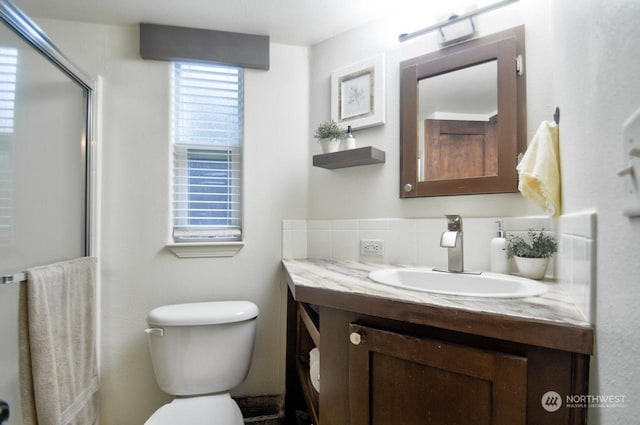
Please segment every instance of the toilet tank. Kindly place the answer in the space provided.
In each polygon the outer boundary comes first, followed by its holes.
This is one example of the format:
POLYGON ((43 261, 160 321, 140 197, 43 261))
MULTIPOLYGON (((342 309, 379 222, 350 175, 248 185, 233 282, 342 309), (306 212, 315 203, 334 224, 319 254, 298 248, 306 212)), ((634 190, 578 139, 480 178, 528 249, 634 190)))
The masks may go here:
POLYGON ((238 385, 245 379, 248 373, 253 353, 258 306, 248 301, 223 301, 167 305, 153 309, 147 317, 149 343, 154 372, 159 386, 165 392, 173 395, 184 396, 226 392, 238 385))

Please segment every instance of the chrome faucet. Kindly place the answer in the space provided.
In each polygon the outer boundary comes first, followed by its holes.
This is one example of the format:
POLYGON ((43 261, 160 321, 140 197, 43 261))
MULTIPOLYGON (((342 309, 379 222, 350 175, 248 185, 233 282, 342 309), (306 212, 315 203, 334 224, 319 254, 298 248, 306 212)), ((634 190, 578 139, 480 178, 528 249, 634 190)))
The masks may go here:
POLYGON ((447 222, 447 231, 443 232, 440 241, 440 247, 447 248, 448 250, 448 267, 445 271, 456 273, 461 273, 464 271, 463 250, 463 242, 462 219, 460 215, 456 214, 446 214, 447 222))

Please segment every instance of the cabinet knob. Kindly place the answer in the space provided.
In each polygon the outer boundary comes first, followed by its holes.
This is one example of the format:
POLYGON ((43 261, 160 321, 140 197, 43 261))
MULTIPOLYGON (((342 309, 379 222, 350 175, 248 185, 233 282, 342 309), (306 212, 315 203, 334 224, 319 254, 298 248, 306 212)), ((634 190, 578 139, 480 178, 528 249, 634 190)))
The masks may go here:
POLYGON ((404 185, 403 190, 408 193, 412 191, 413 187, 412 184, 408 183, 404 185))
POLYGON ((355 345, 359 345, 361 341, 361 335, 356 332, 354 332, 350 334, 350 339, 351 343, 355 345))

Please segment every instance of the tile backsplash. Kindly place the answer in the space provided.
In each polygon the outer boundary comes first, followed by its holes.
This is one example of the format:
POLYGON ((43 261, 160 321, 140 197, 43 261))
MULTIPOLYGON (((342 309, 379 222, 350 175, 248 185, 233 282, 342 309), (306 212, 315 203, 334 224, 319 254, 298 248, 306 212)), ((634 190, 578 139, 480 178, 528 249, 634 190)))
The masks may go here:
MULTIPOLYGON (((344 260, 409 265, 444 267, 447 263, 447 250, 439 246, 441 234, 446 230, 446 222, 444 218, 316 220, 284 220, 282 224, 282 258, 328 258, 344 260), (382 251, 375 255, 362 254, 360 249, 361 241, 374 241, 383 245, 382 251)), ((595 213, 587 212, 563 216, 555 222, 546 217, 463 217, 464 253, 465 269, 486 270, 490 269, 489 248, 491 239, 496 235, 497 228, 496 221, 502 218, 507 235, 525 234, 530 228, 556 230, 559 246, 559 252, 550 263, 546 278, 556 280, 561 288, 569 294, 588 319, 593 319, 592 296, 595 280, 595 213)))
POLYGON ((591 211, 564 215, 559 218, 557 228, 559 246, 557 256, 557 262, 559 263, 557 280, 562 289, 567 292, 589 321, 595 323, 596 258, 597 250, 596 238, 597 234, 597 222, 596 213, 591 211))
MULTIPOLYGON (((284 258, 329 258, 345 260, 428 266, 447 266, 447 250, 439 246, 441 234, 446 230, 446 220, 442 218, 396 219, 385 219, 313 220, 283 220, 283 250, 282 254, 284 258), (368 255, 360 253, 360 240, 382 241, 384 247, 382 255, 368 255)), ((465 268, 483 270, 489 270, 489 245, 497 230, 496 222, 499 218, 463 218, 464 252, 465 268)), ((551 228, 550 219, 543 217, 503 218, 507 233, 525 233, 530 228, 551 228)), ((553 267, 548 268, 553 274, 553 267)))

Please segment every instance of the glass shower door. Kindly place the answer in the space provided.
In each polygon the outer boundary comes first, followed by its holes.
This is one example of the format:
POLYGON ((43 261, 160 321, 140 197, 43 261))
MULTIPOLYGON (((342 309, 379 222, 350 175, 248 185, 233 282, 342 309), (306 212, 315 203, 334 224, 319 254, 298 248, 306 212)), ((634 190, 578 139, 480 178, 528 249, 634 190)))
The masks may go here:
MULTIPOLYGON (((87 236, 89 210, 87 206, 88 166, 87 139, 91 90, 37 47, 33 41, 27 41, 4 22, 0 26, 0 279, 18 274, 30 267, 48 264, 89 254, 87 236)), ((6 408, 1 402, 6 402, 10 409, 10 417, 4 424, 21 424, 19 401, 19 358, 18 305, 20 282, 2 284, 0 280, 0 423, 6 408)), ((0 0, 0 12, 4 14, 5 1, 0 0)))

